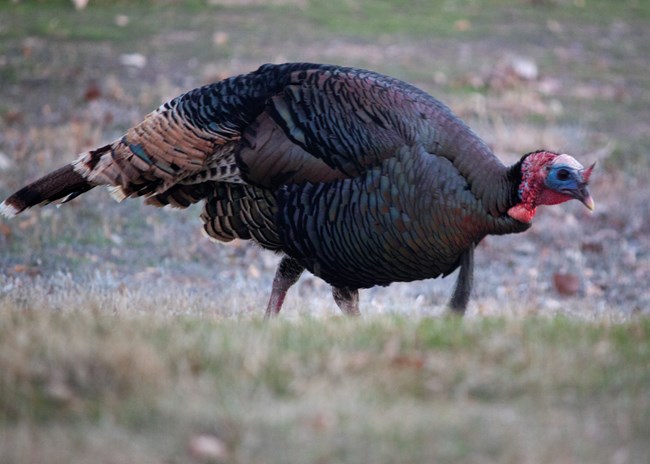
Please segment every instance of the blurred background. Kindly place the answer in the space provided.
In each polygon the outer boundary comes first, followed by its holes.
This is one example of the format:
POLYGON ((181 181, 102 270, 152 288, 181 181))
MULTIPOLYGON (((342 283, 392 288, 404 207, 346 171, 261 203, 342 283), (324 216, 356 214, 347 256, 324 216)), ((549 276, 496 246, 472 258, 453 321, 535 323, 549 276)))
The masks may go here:
POLYGON ((307 273, 290 291, 279 319, 261 323, 278 257, 244 242, 214 244, 201 234, 200 204, 186 210, 154 209, 137 200, 116 204, 104 189, 96 189, 59 208, 33 209, 11 220, 0 218, 0 464, 345 463, 650 463, 650 254, 650 3, 646 0, 59 0, 0 0, 0 200, 35 178, 117 138, 162 103, 189 89, 254 69, 267 62, 312 61, 368 68, 409 81, 446 103, 477 132, 506 164, 540 148, 570 153, 585 165, 597 162, 590 188, 597 207, 592 215, 578 201, 540 210, 527 233, 485 239, 477 249, 474 293, 465 319, 437 317, 452 293, 455 276, 361 291, 362 319, 340 319, 327 285, 307 273))
MULTIPOLYGON (((572 154, 585 165, 597 161, 591 190, 597 206, 593 215, 576 202, 541 210, 531 231, 514 236, 488 238, 478 247, 475 291, 469 314, 536 313, 570 313, 590 317, 617 318, 650 311, 650 225, 648 176, 650 163, 650 3, 640 0, 425 0, 268 0, 88 0, 10 1, 0 3, 0 198, 49 170, 73 160, 78 153, 112 141, 161 103, 189 89, 252 70, 266 62, 313 61, 368 68, 409 81, 445 102, 486 140, 506 163, 514 162, 524 153, 542 148, 572 154)), ((14 301, 62 307, 75 304, 80 288, 92 290, 96 305, 225 315, 260 314, 265 306, 277 257, 245 243, 213 244, 201 235, 200 206, 181 211, 146 209, 138 199, 119 205, 99 188, 59 209, 51 207, 28 212, 12 221, 0 219, 0 296, 14 301)), ((361 306, 367 313, 394 312, 440 314, 455 281, 451 278, 362 291, 361 306)), ((337 314, 326 285, 307 274, 287 298, 286 313, 337 314)))

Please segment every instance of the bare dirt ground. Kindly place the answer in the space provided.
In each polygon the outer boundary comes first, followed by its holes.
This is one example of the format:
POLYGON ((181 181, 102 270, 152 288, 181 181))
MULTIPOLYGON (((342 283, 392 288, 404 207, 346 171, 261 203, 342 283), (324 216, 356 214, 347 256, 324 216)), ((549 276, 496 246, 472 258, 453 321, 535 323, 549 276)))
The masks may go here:
MULTIPOLYGON (((478 246, 474 295, 469 314, 571 313, 587 317, 617 318, 650 313, 650 219, 648 209, 648 54, 643 50, 650 40, 641 9, 614 9, 607 20, 589 9, 558 2, 537 6, 524 2, 499 6, 502 16, 471 6, 464 10, 458 5, 440 13, 448 16, 448 30, 409 33, 408 26, 384 33, 370 28, 352 32, 312 7, 290 2, 279 6, 221 5, 192 9, 164 6, 157 10, 102 2, 81 12, 24 3, 5 10, 0 21, 0 79, 0 196, 6 196, 26 182, 74 158, 77 153, 112 140, 162 102, 193 87, 254 68, 265 62, 300 61, 331 62, 374 69, 411 81, 445 101, 494 147, 505 162, 512 162, 527 151, 544 148, 571 153, 585 164, 598 161, 591 190, 598 207, 593 215, 576 203, 541 210, 530 232, 514 236, 487 238, 478 246)), ((0 297, 28 301, 42 291, 43 304, 50 304, 58 289, 93 286, 104 300, 127 294, 132 305, 144 304, 135 294, 175 301, 180 312, 192 308, 220 315, 259 314, 265 305, 277 257, 244 243, 216 246, 200 234, 199 208, 179 212, 145 208, 137 200, 115 205, 106 192, 97 190, 59 209, 51 207, 29 212, 12 221, 0 219, 0 297)), ((453 277, 443 280, 398 284, 362 292, 362 312, 440 313, 452 290, 453 277)), ((287 312, 336 314, 327 286, 307 274, 288 298, 287 312)))

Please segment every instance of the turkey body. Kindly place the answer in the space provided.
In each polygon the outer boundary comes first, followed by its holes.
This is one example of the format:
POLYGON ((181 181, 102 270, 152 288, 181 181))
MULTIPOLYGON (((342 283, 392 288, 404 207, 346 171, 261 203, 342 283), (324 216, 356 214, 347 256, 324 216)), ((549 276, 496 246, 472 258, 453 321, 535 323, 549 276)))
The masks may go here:
POLYGON ((356 313, 357 289, 446 275, 463 266, 452 306, 463 311, 470 293, 473 247, 487 235, 522 232, 530 226, 506 214, 519 199, 521 162, 506 168, 485 143, 444 105, 426 93, 402 81, 364 70, 306 63, 261 66, 257 71, 198 88, 165 103, 117 141, 81 155, 76 161, 23 188, 3 203, 0 211, 10 216, 36 204, 67 201, 95 186, 108 184, 116 198, 144 196, 149 205, 183 207, 201 201, 205 203, 201 217, 208 235, 218 240, 249 239, 284 256, 275 280, 267 315, 279 311, 286 292, 305 268, 333 286, 335 299, 346 312, 356 313))
POLYGON ((283 251, 300 262, 303 266, 335 287, 366 288, 378 285, 387 285, 396 281, 410 281, 447 275, 456 269, 463 253, 489 233, 501 232, 499 220, 485 214, 480 203, 473 195, 466 180, 448 160, 431 155, 418 146, 402 148, 392 157, 357 177, 324 184, 304 184, 278 192, 278 227, 283 245, 283 251))

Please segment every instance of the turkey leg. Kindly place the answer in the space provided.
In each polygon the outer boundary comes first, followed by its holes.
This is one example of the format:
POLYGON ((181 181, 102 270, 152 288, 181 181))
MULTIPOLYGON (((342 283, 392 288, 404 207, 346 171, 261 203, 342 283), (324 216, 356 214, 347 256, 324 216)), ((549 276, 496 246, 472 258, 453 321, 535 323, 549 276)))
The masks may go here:
POLYGON ((470 297, 473 280, 473 257, 475 245, 473 243, 460 257, 459 273, 455 289, 452 297, 449 303, 450 310, 454 313, 462 316, 466 309, 470 297))
POLYGON ((295 284, 305 268, 292 258, 286 256, 282 258, 275 275, 272 286, 272 291, 265 314, 265 318, 270 318, 277 315, 280 311, 287 293, 290 287, 295 284))

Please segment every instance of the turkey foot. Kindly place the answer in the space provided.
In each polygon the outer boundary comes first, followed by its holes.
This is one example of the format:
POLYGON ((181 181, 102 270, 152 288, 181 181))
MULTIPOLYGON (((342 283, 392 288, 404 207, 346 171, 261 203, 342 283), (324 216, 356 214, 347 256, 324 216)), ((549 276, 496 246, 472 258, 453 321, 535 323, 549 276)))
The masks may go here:
POLYGON ((349 316, 360 316, 359 303, 359 293, 357 289, 342 288, 332 287, 332 294, 336 303, 345 314, 349 316))

